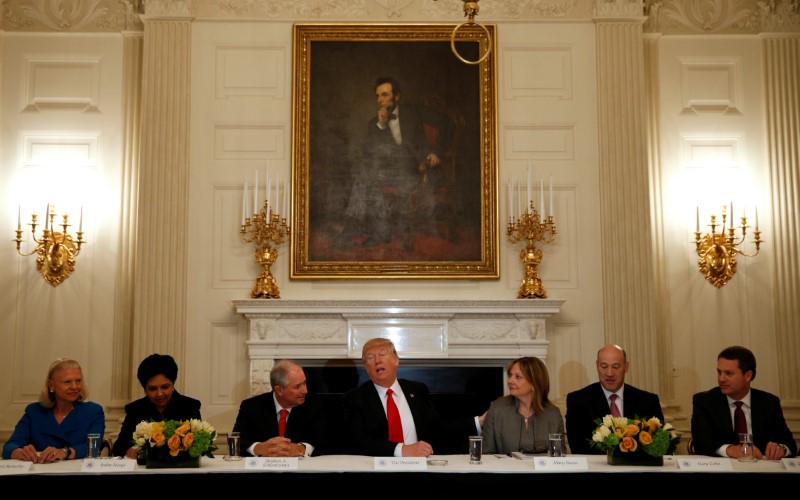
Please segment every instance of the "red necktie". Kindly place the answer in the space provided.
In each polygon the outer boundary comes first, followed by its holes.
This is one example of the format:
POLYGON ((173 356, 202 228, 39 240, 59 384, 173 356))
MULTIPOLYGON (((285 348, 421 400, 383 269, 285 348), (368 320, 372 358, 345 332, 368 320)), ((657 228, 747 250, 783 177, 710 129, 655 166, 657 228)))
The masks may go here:
POLYGON ((610 407, 611 415, 614 417, 620 417, 621 415, 620 411, 618 407, 615 402, 615 401, 618 397, 615 393, 610 396, 611 403, 610 401, 610 407))
POLYGON ((279 436, 283 437, 285 435, 285 431, 288 412, 289 411, 285 409, 281 409, 280 412, 280 417, 278 425, 279 425, 279 436))
POLYGON ((389 388, 387 391, 387 415, 389 431, 389 441, 397 443, 404 443, 402 424, 398 409, 393 399, 393 391, 389 388))
POLYGON ((742 409, 743 401, 735 401, 736 408, 734 412, 734 431, 738 434, 748 434, 746 418, 742 409))

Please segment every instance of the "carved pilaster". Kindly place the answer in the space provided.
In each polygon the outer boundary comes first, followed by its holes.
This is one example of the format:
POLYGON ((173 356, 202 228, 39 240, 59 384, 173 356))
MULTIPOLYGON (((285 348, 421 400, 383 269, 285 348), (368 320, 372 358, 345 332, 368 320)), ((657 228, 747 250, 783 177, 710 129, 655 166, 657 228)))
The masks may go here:
POLYGON ((157 6, 153 13, 146 11, 144 18, 144 41, 142 83, 140 175, 135 294, 134 329, 132 355, 134 359, 141 359, 154 352, 170 354, 183 366, 185 347, 188 262, 188 228, 189 130, 191 71, 191 19, 175 16, 186 12, 189 2, 165 2, 147 1, 146 9, 157 6), (162 19, 156 14, 171 14, 162 19))

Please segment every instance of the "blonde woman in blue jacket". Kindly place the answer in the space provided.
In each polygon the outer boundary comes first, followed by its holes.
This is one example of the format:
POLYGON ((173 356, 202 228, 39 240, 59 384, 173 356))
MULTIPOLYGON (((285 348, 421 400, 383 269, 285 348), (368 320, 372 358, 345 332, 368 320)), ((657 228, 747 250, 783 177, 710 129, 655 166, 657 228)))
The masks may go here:
POLYGON ((65 460, 85 457, 87 453, 87 434, 93 433, 105 434, 105 420, 103 408, 99 404, 87 401, 88 391, 84 383, 81 366, 77 361, 66 358, 59 358, 50 365, 38 402, 29 404, 9 439, 4 445, 2 455, 5 460, 9 458, 43 464, 65 460))

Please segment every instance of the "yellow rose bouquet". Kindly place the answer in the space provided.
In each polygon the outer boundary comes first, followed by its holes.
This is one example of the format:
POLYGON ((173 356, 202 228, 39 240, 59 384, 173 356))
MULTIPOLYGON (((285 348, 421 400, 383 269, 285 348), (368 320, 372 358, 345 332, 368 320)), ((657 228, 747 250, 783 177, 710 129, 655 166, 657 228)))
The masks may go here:
POLYGON ((196 419, 182 421, 174 420, 143 422, 138 424, 132 436, 134 446, 145 449, 149 460, 153 458, 163 461, 190 459, 196 459, 202 456, 213 458, 213 452, 216 448, 214 441, 216 437, 216 430, 207 422, 196 419))
POLYGON ((643 453, 651 457, 662 457, 666 454, 673 454, 680 440, 680 436, 670 423, 663 424, 657 417, 646 419, 637 417, 632 419, 607 415, 601 419, 596 420, 597 427, 589 444, 593 447, 612 454, 632 454, 643 453))

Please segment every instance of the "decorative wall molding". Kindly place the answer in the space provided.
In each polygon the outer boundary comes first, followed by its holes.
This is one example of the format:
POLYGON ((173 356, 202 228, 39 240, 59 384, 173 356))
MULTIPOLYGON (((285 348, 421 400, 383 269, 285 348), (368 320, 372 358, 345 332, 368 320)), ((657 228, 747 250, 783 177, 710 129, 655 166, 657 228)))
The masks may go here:
POLYGON ((275 361, 284 358, 301 360, 305 366, 322 365, 331 361, 359 359, 363 343, 373 337, 387 337, 393 340, 405 365, 434 360, 444 364, 468 360, 472 364, 491 363, 501 366, 520 356, 534 356, 547 359, 549 342, 547 338, 548 318, 560 312, 564 300, 423 301, 419 300, 320 301, 287 300, 233 300, 236 311, 247 319, 247 341, 251 395, 269 391, 269 372, 275 361))
MULTIPOLYGON (((464 21, 462 0, 275 0, 90 0, 67 2, 60 0, 4 0, 0 12, 2 29, 9 31, 104 32, 142 29, 141 17, 192 17, 205 20, 260 20, 279 21, 312 20, 346 22, 435 22, 460 23, 464 21)), ((646 18, 645 31, 667 34, 701 34, 779 32, 800 32, 800 2, 793 0, 487 0, 480 3, 479 22, 486 23, 509 21, 550 21, 625 18, 646 18)))

